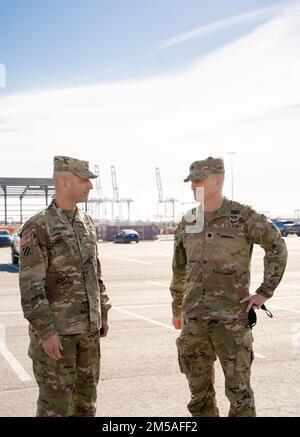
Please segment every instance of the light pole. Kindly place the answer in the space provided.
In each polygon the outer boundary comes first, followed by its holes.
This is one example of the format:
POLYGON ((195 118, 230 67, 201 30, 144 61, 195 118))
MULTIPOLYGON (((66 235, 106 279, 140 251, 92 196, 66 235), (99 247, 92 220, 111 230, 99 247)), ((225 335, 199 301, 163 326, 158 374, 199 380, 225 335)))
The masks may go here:
POLYGON ((231 162, 231 182, 232 195, 231 197, 233 201, 234 198, 234 180, 233 163, 233 155, 237 153, 235 152, 228 152, 229 156, 230 154, 231 162))

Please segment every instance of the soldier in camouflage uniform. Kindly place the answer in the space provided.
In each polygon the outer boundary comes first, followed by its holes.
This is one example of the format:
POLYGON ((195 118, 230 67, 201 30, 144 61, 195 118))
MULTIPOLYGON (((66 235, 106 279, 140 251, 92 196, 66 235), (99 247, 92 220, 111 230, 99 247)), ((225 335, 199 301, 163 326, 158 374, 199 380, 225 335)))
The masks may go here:
POLYGON ((101 276, 101 267, 99 262, 95 227, 90 217, 84 212, 76 207, 76 203, 85 202, 92 187, 90 179, 97 177, 89 171, 88 162, 57 155, 54 159, 54 174, 55 196, 50 205, 33 216, 23 226, 20 243, 20 274, 19 279, 24 316, 29 322, 29 332, 30 338, 29 355, 33 362, 33 372, 39 387, 39 395, 37 403, 37 416, 94 416, 96 412, 97 385, 99 380, 100 362, 100 337, 106 337, 108 330, 107 315, 110 305, 101 276))
POLYGON ((286 266, 287 254, 285 242, 276 226, 262 214, 257 213, 250 207, 224 197, 222 191, 224 176, 223 159, 210 157, 205 160, 194 162, 190 167, 190 173, 184 182, 191 181, 195 199, 198 190, 204 191, 204 217, 198 216, 196 210, 184 216, 175 233, 174 253, 172 266, 173 276, 170 288, 172 297, 173 326, 177 329, 182 329, 180 337, 176 341, 178 352, 180 371, 186 375, 191 393, 191 400, 187 406, 192 416, 218 416, 219 412, 216 403, 214 387, 214 361, 219 358, 225 377, 225 392, 230 404, 229 416, 255 416, 255 408, 253 392, 250 385, 250 368, 254 357, 252 346, 253 339, 251 330, 248 324, 248 313, 251 307, 258 309, 269 299, 280 282, 286 266), (264 265, 264 279, 255 294, 249 295, 251 257, 254 244, 258 244, 265 250, 264 265))

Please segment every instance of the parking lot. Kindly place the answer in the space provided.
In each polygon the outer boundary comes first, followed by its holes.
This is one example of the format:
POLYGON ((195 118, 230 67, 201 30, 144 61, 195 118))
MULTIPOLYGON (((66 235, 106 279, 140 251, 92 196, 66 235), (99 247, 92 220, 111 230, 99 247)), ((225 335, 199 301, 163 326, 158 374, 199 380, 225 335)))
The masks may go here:
MULTIPOLYGON (((175 340, 178 334, 171 326, 171 318, 169 286, 171 277, 172 239, 167 239, 124 245, 100 242, 99 249, 104 279, 113 307, 109 314, 110 331, 108 337, 101 342, 101 379, 98 389, 98 406, 97 415, 109 417, 124 416, 188 416, 186 405, 189 399, 189 392, 185 377, 179 372, 176 353, 175 340)), ((256 397, 257 415, 262 416, 298 416, 300 409, 299 380, 300 374, 300 238, 290 236, 285 239, 289 250, 288 266, 282 282, 267 305, 274 314, 274 318, 270 319, 261 311, 258 315, 258 322, 253 331, 255 339, 254 347, 256 356, 252 369, 252 384, 256 397)), ((18 283, 18 267, 10 264, 10 248, 0 248, 0 416, 34 416, 37 394, 37 387, 32 374, 31 361, 27 356, 28 341, 27 322, 22 316, 18 283)), ((216 388, 220 414, 226 417, 229 406, 224 394, 224 380, 220 365, 216 362, 216 388)), ((252 270, 252 292, 262 281, 263 252, 258 246, 253 253, 252 270)))

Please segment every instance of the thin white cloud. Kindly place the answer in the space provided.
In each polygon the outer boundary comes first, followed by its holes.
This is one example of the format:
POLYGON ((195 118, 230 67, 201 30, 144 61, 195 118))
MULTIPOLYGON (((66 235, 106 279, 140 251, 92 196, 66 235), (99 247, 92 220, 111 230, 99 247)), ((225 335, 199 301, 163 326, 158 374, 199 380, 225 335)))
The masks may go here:
MULTIPOLYGON (((251 204, 259 210, 286 213, 300 208, 297 185, 300 155, 299 145, 300 129, 300 117, 297 108, 300 103, 300 7, 293 7, 264 24, 245 37, 196 62, 187 70, 144 80, 51 90, 7 96, 0 99, 0 118, 3 131, 0 135, 0 150, 7 153, 8 158, 1 168, 1 176, 51 176, 53 154, 63 154, 89 160, 99 165, 105 197, 111 197, 110 165, 116 165, 121 197, 133 197, 132 216, 147 217, 156 212, 156 198, 155 167, 160 166, 165 197, 175 197, 185 202, 191 199, 190 187, 182 182, 191 161, 211 155, 222 155, 226 160, 227 168, 230 177, 230 159, 226 152, 235 151, 235 192, 237 200, 251 204), (279 108, 296 108, 283 111, 279 108)), ((230 196, 230 178, 226 177, 225 192, 230 196)))
POLYGON ((188 40, 199 36, 211 34, 224 29, 229 28, 233 26, 245 23, 249 23, 255 21, 261 20, 272 16, 276 13, 287 7, 288 5, 287 3, 282 3, 284 4, 270 6, 270 7, 260 9, 250 12, 238 15, 221 20, 210 23, 209 24, 192 30, 178 35, 162 43, 159 49, 165 49, 170 47, 176 45, 180 44, 188 40))

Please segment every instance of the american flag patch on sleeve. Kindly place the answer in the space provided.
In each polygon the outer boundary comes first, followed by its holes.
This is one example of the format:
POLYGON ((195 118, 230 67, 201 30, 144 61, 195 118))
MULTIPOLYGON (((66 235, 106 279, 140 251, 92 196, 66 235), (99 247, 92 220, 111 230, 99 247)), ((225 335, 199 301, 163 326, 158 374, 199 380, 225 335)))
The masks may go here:
POLYGON ((31 238, 30 234, 31 233, 27 234, 21 237, 20 242, 20 246, 23 246, 31 242, 31 238))

